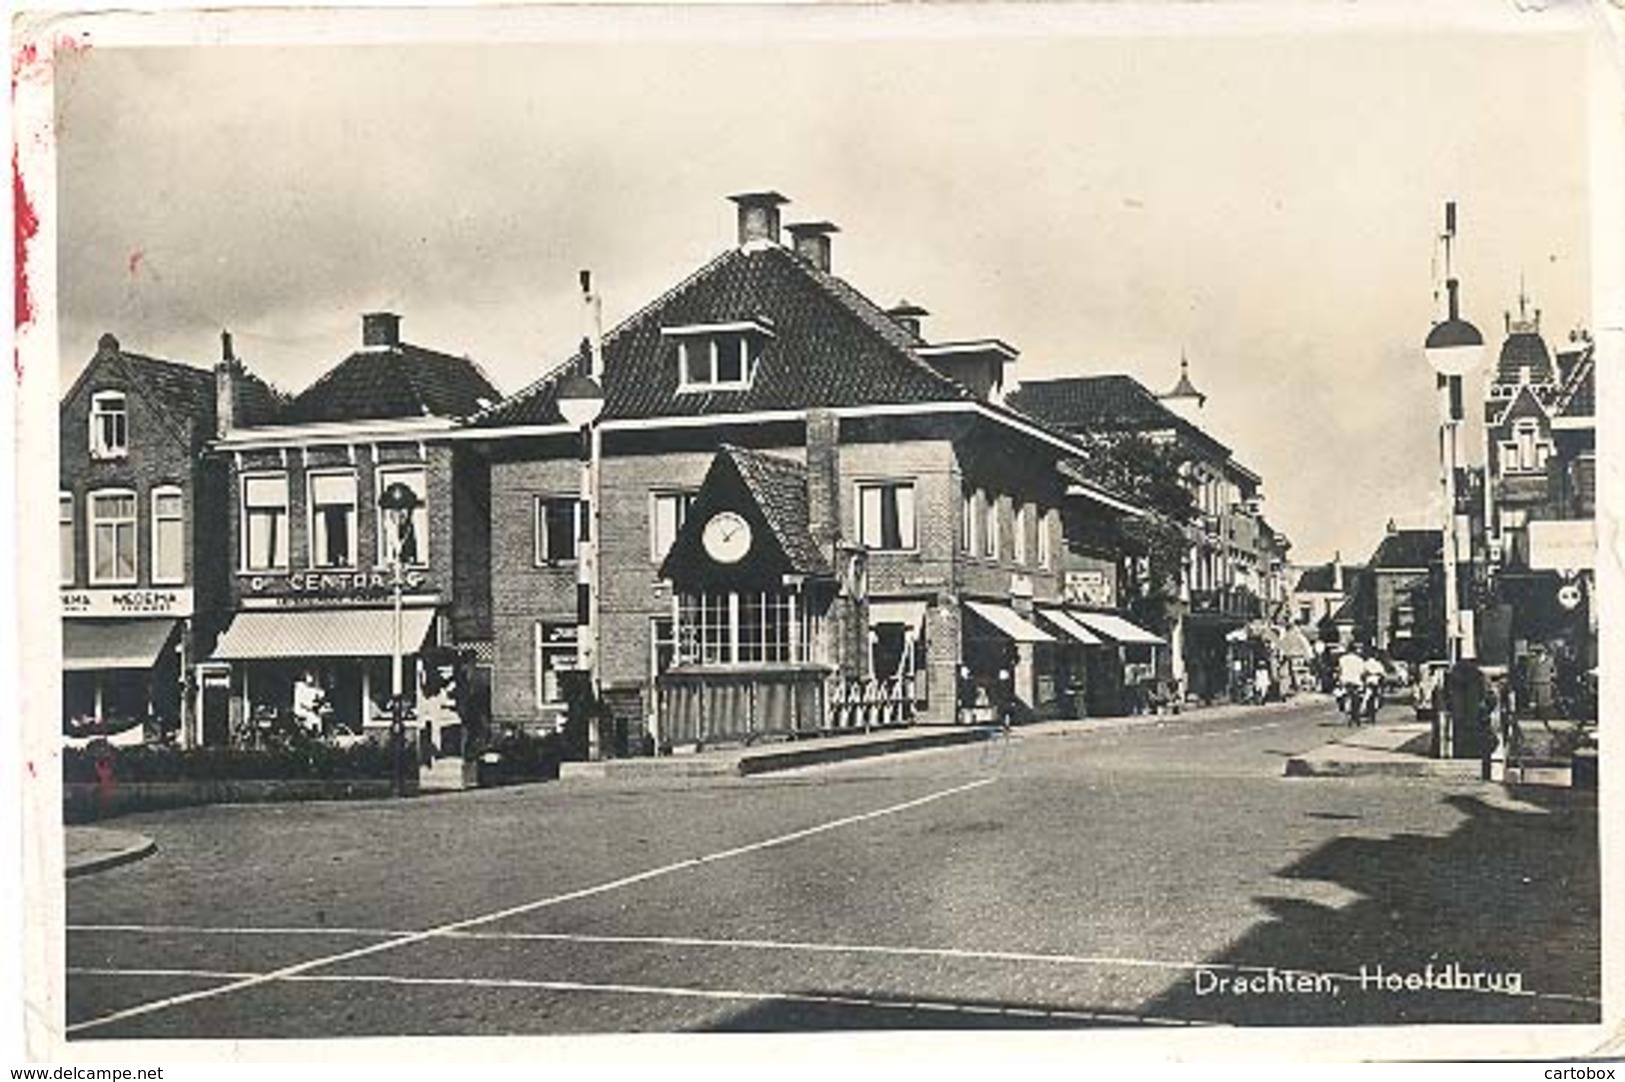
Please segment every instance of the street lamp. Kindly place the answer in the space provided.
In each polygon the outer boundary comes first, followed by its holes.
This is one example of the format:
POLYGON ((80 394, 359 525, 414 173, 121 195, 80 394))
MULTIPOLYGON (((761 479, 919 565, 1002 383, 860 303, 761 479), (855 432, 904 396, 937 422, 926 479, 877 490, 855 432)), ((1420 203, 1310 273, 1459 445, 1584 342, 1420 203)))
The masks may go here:
POLYGON ((405 551, 405 541, 412 528, 412 515, 423 504, 416 492, 404 482, 396 481, 385 487, 378 499, 378 508, 392 527, 388 535, 390 541, 386 555, 391 574, 393 601, 393 628, 391 721, 392 793, 398 797, 405 793, 405 746, 402 621, 405 551))
POLYGON ((1459 282, 1451 270, 1452 243, 1455 235, 1455 203, 1447 203, 1444 241, 1448 317, 1432 327, 1424 343, 1424 355, 1435 372, 1440 399, 1440 459, 1443 505, 1442 542, 1444 581, 1446 660, 1452 665, 1463 657, 1472 657, 1475 649, 1465 633, 1473 624, 1471 609, 1462 612, 1458 580, 1459 545, 1456 500, 1456 476, 1458 465, 1458 432, 1464 415, 1462 378, 1482 368, 1486 352, 1483 337, 1475 326, 1461 318, 1459 307, 1459 282))
MULTIPOLYGON (((587 335, 581 344, 585 371, 572 371, 559 382, 555 401, 565 421, 579 431, 581 467, 578 512, 577 593, 577 667, 585 676, 587 689, 594 705, 598 699, 597 668, 599 618, 598 582, 598 465, 601 455, 601 434, 596 424, 604 409, 605 397, 600 383, 602 350, 599 298, 591 289, 591 272, 582 270, 580 280, 587 319, 587 335)), ((598 758, 598 732, 589 715, 587 739, 590 758, 598 758)))

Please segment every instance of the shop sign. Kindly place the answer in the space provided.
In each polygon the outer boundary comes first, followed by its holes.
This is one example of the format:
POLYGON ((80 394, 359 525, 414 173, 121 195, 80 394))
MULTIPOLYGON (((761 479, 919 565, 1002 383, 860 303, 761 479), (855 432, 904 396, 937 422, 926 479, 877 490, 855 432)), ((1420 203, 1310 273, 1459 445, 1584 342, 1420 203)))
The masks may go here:
POLYGON ((1594 520, 1540 520, 1528 522, 1526 527, 1529 546, 1529 566, 1531 570, 1577 571, 1595 569, 1597 544, 1594 520))
POLYGON ((1560 587, 1557 592, 1557 600, 1564 609, 1571 610, 1575 609, 1580 605, 1582 598, 1582 591, 1577 583, 1569 582, 1560 587))
POLYGON ((1064 583, 1064 595, 1066 603, 1093 608, 1116 608, 1114 584, 1111 574, 1103 570, 1074 570, 1065 572, 1064 583))
POLYGON ((120 617, 187 617, 193 613, 193 590, 189 587, 172 588, 129 588, 62 591, 59 597, 63 616, 95 618, 120 617))
MULTIPOLYGON (((378 600, 393 595, 394 577, 390 571, 373 571, 313 571, 279 575, 250 575, 239 578, 243 594, 262 596, 290 596, 341 602, 346 599, 378 600)), ((408 570, 400 577, 403 590, 418 590, 426 583, 428 576, 424 570, 408 570)))

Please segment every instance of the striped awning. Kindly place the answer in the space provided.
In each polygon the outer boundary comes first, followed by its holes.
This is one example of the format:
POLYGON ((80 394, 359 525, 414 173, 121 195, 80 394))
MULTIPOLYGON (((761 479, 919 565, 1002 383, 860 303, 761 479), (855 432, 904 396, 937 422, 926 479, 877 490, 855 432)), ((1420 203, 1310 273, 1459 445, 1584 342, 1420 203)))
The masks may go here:
POLYGON ((1105 613, 1072 611, 1068 615, 1087 628, 1117 643, 1127 645, 1164 645, 1166 640, 1119 616, 1105 613))
POLYGON ((1011 639, 1017 642, 1054 642, 1054 637, 1028 621, 1007 606, 967 600, 966 605, 974 613, 1011 639))
POLYGON ((70 672, 127 669, 150 669, 176 629, 178 621, 165 619, 75 619, 63 620, 63 670, 70 672))
MULTIPOLYGON (((393 610, 388 608, 359 608, 312 611, 239 611, 221 637, 212 657, 217 660, 246 660, 394 656, 396 646, 393 610)), ((402 610, 399 641, 402 653, 415 653, 420 649, 436 612, 430 608, 411 608, 402 610)))
POLYGON ((1103 645, 1104 640, 1085 628, 1064 611, 1053 609, 1039 609, 1040 614, 1072 639, 1084 645, 1103 645))

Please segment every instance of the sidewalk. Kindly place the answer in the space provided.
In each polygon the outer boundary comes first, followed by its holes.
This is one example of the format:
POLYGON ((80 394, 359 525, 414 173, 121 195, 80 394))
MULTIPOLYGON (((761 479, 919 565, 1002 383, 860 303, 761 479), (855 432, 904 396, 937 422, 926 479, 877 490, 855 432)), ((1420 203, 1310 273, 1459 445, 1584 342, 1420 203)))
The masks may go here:
POLYGON ((69 825, 64 828, 65 876, 70 878, 103 870, 144 858, 156 851, 156 844, 152 838, 133 832, 90 826, 69 825))
MULTIPOLYGON (((584 778, 618 779, 744 776, 848 760, 961 745, 984 740, 997 731, 996 725, 933 725, 768 743, 751 747, 731 747, 683 754, 562 764, 561 780, 584 778)), ((1282 709, 1294 704, 1290 702, 1263 706, 1230 704, 1189 709, 1182 712, 1092 719, 1063 719, 1020 724, 1013 731, 1019 738, 1049 737, 1141 726, 1178 724, 1184 721, 1240 716, 1282 709)))
POLYGON ((1287 760, 1285 774, 1290 777, 1317 776, 1335 776, 1434 777, 1476 781, 1480 775, 1480 762, 1476 760, 1430 758, 1427 753, 1431 732, 1429 722, 1408 721, 1364 726, 1349 729, 1334 741, 1287 760))

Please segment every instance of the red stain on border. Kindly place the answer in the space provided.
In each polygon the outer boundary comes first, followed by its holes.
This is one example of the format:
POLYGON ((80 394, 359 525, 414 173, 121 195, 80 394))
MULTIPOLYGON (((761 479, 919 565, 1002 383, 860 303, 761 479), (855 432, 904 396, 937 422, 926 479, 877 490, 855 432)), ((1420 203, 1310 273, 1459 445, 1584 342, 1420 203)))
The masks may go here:
MULTIPOLYGON (((38 217, 20 170, 17 152, 13 147, 15 260, 14 265, 14 324, 19 337, 22 329, 34 320, 34 300, 29 278, 28 261, 29 242, 37 235, 39 224, 38 217)), ((14 340, 14 377, 20 382, 23 376, 23 365, 20 352, 14 340)))

